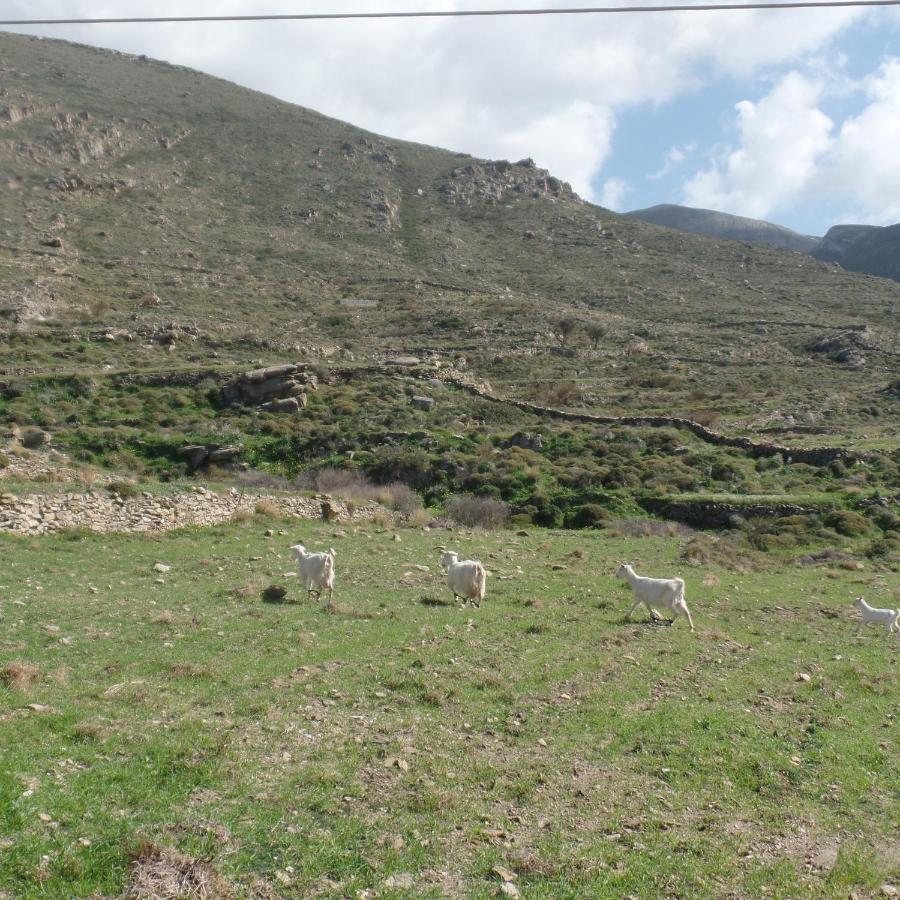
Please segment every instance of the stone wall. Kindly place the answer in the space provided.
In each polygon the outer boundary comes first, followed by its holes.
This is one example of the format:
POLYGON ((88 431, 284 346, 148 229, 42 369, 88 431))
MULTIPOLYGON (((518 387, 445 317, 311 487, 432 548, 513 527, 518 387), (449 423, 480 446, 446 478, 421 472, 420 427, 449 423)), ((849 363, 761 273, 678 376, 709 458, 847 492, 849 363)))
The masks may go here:
POLYGON ((330 521, 369 521, 386 511, 377 504, 361 504, 351 507, 344 501, 322 496, 304 497, 232 490, 225 493, 215 493, 200 486, 187 491, 161 497, 147 492, 132 498, 119 497, 104 490, 90 490, 78 493, 0 495, 0 531, 29 535, 49 534, 69 528, 82 528, 98 532, 157 532, 198 525, 205 526, 227 522, 238 513, 253 513, 258 503, 263 502, 276 508, 283 516, 310 520, 326 517, 330 521))
POLYGON ((803 463, 816 466, 824 466, 835 460, 853 462, 871 456, 865 451, 852 451, 845 448, 825 447, 803 448, 791 447, 763 441, 754 441, 749 438, 722 435, 692 420, 670 416, 608 416, 571 412, 542 406, 518 399, 498 397, 484 385, 475 383, 457 374, 450 377, 442 376, 446 382, 483 399, 512 406, 541 417, 588 424, 599 424, 635 427, 671 427, 690 431, 702 440, 712 445, 738 448, 755 458, 782 455, 786 462, 803 463))

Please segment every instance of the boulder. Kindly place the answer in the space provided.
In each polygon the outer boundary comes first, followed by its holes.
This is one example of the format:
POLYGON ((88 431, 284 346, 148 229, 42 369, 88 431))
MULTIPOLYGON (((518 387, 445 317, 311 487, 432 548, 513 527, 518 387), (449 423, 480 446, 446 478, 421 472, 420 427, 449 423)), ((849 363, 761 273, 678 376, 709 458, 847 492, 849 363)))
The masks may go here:
POLYGON ((38 428, 31 428, 23 431, 21 438, 22 443, 26 448, 33 449, 40 447, 51 442, 51 435, 42 429, 38 428))
POLYGON ((290 397, 274 400, 260 404, 260 409, 266 411, 278 413, 293 412, 297 412, 306 405, 306 395, 303 393, 303 404, 298 397, 290 397))
POLYGON ((411 404, 417 408, 425 410, 430 410, 434 406, 435 400, 429 397, 421 395, 415 395, 410 400, 411 404))

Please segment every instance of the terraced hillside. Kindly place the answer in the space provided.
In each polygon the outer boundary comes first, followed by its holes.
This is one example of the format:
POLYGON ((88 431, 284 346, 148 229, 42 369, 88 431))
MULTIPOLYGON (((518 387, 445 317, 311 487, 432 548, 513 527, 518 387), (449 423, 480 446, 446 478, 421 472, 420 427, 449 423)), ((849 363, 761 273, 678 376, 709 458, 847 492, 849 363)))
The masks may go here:
MULTIPOLYGON (((346 459, 334 431, 365 447, 368 433, 409 418, 410 389, 392 390, 396 376, 384 371, 379 403, 359 408, 341 385, 358 380, 387 356, 408 353, 465 371, 504 396, 605 416, 676 415, 726 432, 793 445, 832 445, 895 452, 900 424, 898 308, 900 285, 773 249, 679 233, 629 219, 581 201, 567 185, 529 161, 489 162, 444 150, 391 140, 181 67, 56 41, 3 34, 0 38, 0 413, 10 425, 47 427, 66 448, 108 464, 146 460, 158 442, 280 440, 294 434, 305 455, 279 459, 286 469, 346 459), (223 414, 220 384, 244 368, 295 361, 322 368, 323 391, 298 419, 258 410, 223 414)), ((497 409, 478 418, 453 400, 445 434, 486 423, 500 444, 522 417, 497 409)), ((659 490, 715 488, 705 477, 658 483, 659 490)), ((807 489, 810 478, 786 475, 778 490, 807 489)), ((414 433, 434 423, 418 412, 414 433)), ((884 473, 868 483, 892 487, 884 473)))

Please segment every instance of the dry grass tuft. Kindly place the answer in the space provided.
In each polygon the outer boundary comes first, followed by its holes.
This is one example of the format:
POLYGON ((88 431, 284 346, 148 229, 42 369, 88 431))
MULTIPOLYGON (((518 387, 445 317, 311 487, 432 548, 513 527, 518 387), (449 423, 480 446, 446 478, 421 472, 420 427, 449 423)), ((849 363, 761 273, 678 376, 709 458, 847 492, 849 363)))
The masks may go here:
POLYGON ((0 669, 0 681, 12 690, 18 690, 23 691, 28 689, 40 679, 41 672, 39 668, 33 664, 21 661, 11 661, 0 669))
POLYGON ((208 669, 202 666, 198 666, 191 663, 178 663, 173 665, 169 669, 169 676, 175 678, 187 678, 208 677, 210 673, 208 669))
POLYGON ((165 625, 168 626, 173 625, 176 621, 175 615, 169 610, 164 610, 154 619, 155 624, 165 625))
POLYGON ((233 588, 229 591, 230 596, 235 599, 248 599, 257 596, 261 589, 261 580, 251 580, 241 586, 233 588))
POLYGON ((273 519, 279 519, 283 518, 283 513, 278 504, 270 500, 262 499, 257 502, 255 506, 255 515, 273 519))
POLYGON ((98 724, 86 722, 76 723, 73 727, 73 731, 77 738, 82 741, 92 741, 101 739, 105 734, 104 729, 98 724))
POLYGON ((132 853, 133 861, 130 868, 128 884, 124 894, 125 900, 226 900, 235 896, 233 889, 212 867, 207 859, 195 859, 171 847, 162 847, 147 841, 132 853))

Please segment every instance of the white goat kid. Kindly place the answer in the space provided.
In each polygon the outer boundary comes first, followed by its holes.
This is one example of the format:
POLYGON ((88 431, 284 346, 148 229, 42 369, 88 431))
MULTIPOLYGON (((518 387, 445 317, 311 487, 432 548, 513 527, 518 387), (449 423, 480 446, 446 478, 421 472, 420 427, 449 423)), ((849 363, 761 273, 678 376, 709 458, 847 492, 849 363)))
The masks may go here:
POLYGON ((691 632, 695 629, 684 596, 684 581, 680 578, 668 579, 650 578, 637 575, 630 564, 622 564, 615 573, 617 577, 625 578, 629 583, 637 600, 627 614, 629 619, 639 605, 644 604, 648 609, 653 620, 662 619, 655 610, 662 609, 669 610, 674 618, 666 623, 672 625, 679 614, 688 620, 691 632))
POLYGON ((480 561, 472 560, 459 561, 457 551, 445 551, 441 559, 441 565, 447 570, 448 585, 453 592, 454 599, 463 598, 463 606, 470 601, 476 608, 485 597, 487 572, 480 561))
POLYGON ((299 575, 308 592, 308 597, 315 593, 317 601, 320 597, 323 590, 328 590, 327 610, 332 611, 332 599, 335 571, 335 550, 331 547, 327 552, 309 553, 301 543, 289 548, 297 562, 299 575))
POLYGON ((857 633, 863 624, 876 623, 884 626, 888 634, 900 631, 900 609, 875 608, 869 605, 863 597, 857 597, 853 604, 861 611, 862 616, 857 633))

